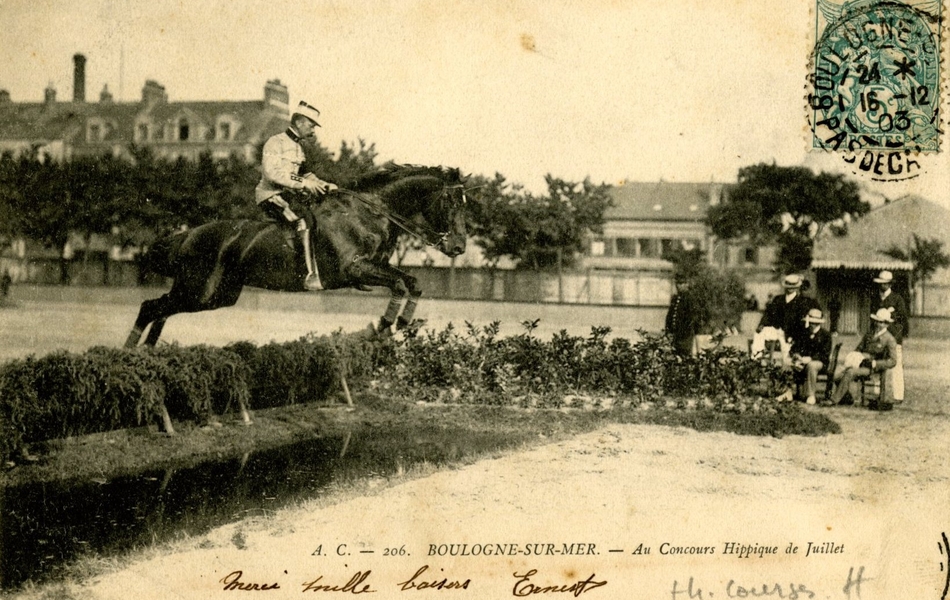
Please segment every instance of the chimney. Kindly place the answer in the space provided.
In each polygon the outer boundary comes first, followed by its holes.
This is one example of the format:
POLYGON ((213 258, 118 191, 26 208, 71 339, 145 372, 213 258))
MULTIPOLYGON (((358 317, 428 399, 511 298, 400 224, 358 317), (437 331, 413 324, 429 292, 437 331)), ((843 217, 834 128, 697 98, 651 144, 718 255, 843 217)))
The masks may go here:
POLYGON ((44 104, 48 105, 52 104, 56 102, 56 91, 51 81, 44 91, 44 104))
POLYGON ((265 106, 273 106, 285 112, 289 110, 289 97, 288 88, 277 79, 267 81, 264 90, 264 96, 265 106))
POLYGON ((5 104, 11 102, 11 97, 9 91, 5 89, 0 89, 0 104, 5 104))
POLYGON ((107 83, 105 84, 103 89, 100 94, 99 101, 101 103, 113 103, 113 95, 109 92, 107 83))
POLYGON ((85 102, 85 67, 86 59, 84 55, 78 53, 73 56, 74 66, 74 90, 73 101, 79 103, 85 102))
POLYGON ((155 104, 167 102, 167 95, 164 86, 153 80, 147 80, 142 90, 142 101, 150 106, 155 104))

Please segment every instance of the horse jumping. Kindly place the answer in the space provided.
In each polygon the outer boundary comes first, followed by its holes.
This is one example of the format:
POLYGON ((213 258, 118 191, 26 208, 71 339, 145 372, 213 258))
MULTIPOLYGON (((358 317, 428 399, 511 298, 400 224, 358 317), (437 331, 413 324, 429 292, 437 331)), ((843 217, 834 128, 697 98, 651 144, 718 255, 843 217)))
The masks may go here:
MULTIPOLYGON (((401 234, 412 233, 451 258, 463 253, 466 245, 465 190, 460 170, 437 167, 390 165, 357 181, 352 190, 341 190, 309 209, 316 224, 311 240, 324 289, 380 285, 391 290, 390 302, 377 327, 383 333, 392 326, 403 327, 411 321, 421 293, 416 278, 388 264, 401 234)), ((166 237, 154 244, 143 257, 144 269, 173 278, 171 290, 157 299, 143 301, 125 347, 135 347, 148 327, 145 345, 155 345, 168 318, 176 314, 212 310, 236 304, 244 285, 278 291, 302 291, 302 275, 292 242, 276 223, 248 220, 221 220, 166 237)))

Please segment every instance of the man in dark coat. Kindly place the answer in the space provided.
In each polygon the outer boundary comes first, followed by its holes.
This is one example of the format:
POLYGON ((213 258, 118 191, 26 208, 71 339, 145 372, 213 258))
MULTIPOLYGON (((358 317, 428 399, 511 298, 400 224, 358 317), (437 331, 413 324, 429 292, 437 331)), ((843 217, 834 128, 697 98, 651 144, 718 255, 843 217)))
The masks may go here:
POLYGON ((701 307, 697 306, 695 301, 689 293, 689 283, 687 277, 677 274, 675 281, 677 292, 672 296, 665 322, 665 331, 672 339, 674 350, 681 356, 689 356, 694 352, 695 337, 699 332, 702 319, 701 307))
POLYGON ((873 281, 878 284, 879 292, 871 297, 871 312, 875 313, 882 308, 889 310, 893 322, 889 324, 888 330, 896 341, 895 366, 887 374, 887 381, 888 389, 892 390, 894 403, 899 403, 904 401, 904 384, 902 354, 903 339, 907 337, 909 330, 909 316, 907 304, 902 296, 892 290, 893 274, 886 270, 881 272, 873 281))
POLYGON ((792 368, 795 373, 796 381, 803 386, 807 404, 813 405, 817 402, 816 398, 817 378, 819 372, 829 364, 832 342, 832 338, 830 332, 821 327, 824 320, 822 311, 817 308, 811 308, 804 318, 805 333, 792 344, 791 350, 792 368))
POLYGON ((804 318, 810 309, 819 307, 814 299, 804 296, 801 292, 803 278, 797 274, 789 274, 783 280, 784 295, 777 296, 771 299, 766 306, 759 324, 753 337, 752 351, 753 356, 765 350, 766 339, 778 339, 787 364, 791 345, 805 333, 804 318))

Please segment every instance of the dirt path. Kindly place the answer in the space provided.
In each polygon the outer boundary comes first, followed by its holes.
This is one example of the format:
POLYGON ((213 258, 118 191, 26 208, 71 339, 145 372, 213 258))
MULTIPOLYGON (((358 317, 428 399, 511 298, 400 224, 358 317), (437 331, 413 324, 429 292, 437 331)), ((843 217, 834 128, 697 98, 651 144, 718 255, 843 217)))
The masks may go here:
POLYGON ((844 433, 819 439, 795 437, 768 439, 642 425, 614 425, 574 439, 387 486, 367 486, 367 495, 327 507, 304 506, 280 512, 274 518, 246 521, 218 529, 170 554, 137 563, 123 571, 72 588, 74 594, 92 598, 206 598, 226 595, 222 579, 240 569, 242 582, 279 583, 269 596, 294 596, 319 575, 324 583, 346 584, 357 571, 373 573, 361 583, 371 585, 377 599, 400 596, 399 585, 424 565, 440 579, 470 581, 471 591, 453 590, 473 598, 510 597, 520 574, 536 568, 536 581, 567 585, 595 574, 610 584, 584 594, 621 598, 671 598, 673 581, 681 588, 692 577, 717 597, 738 591, 728 581, 784 586, 785 598, 795 581, 821 597, 848 597, 841 592, 850 568, 863 566, 874 580, 865 582, 863 598, 938 598, 946 557, 938 554, 939 533, 950 528, 950 463, 944 455, 950 432, 949 415, 903 407, 887 415, 846 408, 832 410, 844 433), (567 543, 596 553, 591 556, 438 556, 466 552, 471 554, 500 544, 523 551, 538 543, 561 552, 567 543), (723 554, 729 542, 779 548, 779 555, 745 558, 723 554), (790 542, 805 552, 808 543, 843 551, 834 555, 787 556, 783 553, 790 542), (713 548, 713 555, 670 555, 672 547, 713 548), (383 556, 384 549, 404 547, 409 556, 383 556), (632 555, 639 543, 652 548, 649 556, 632 555))

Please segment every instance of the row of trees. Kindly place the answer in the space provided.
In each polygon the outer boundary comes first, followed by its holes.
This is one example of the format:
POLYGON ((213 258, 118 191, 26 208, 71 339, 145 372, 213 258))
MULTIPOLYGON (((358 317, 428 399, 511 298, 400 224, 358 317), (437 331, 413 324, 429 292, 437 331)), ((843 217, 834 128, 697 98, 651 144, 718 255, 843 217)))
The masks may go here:
MULTIPOLYGON (((62 251, 71 235, 79 234, 88 241, 94 235, 109 236, 118 245, 143 247, 172 230, 195 226, 220 218, 259 218, 254 201, 254 189, 260 177, 259 161, 246 161, 235 156, 218 160, 205 153, 196 161, 183 159, 169 160, 155 156, 148 148, 130 147, 129 157, 83 156, 67 161, 45 160, 30 154, 0 156, 0 252, 18 238, 25 237, 62 251)), ((470 218, 474 242, 482 246, 491 265, 507 256, 522 268, 545 268, 560 264, 570 266, 580 251, 587 231, 600 232, 609 199, 606 185, 594 185, 588 180, 578 183, 548 176, 548 194, 533 194, 497 175, 491 178, 473 174, 469 179, 471 205, 470 218)), ((316 142, 306 147, 309 169, 344 188, 378 167, 375 146, 362 141, 355 145, 343 143, 335 155, 316 142)))
MULTIPOLYGON (((84 156, 62 162, 43 159, 31 154, 0 156, 0 252, 18 237, 26 237, 62 251, 71 234, 80 234, 88 241, 94 234, 110 236, 118 245, 143 247, 172 230, 224 218, 255 218, 258 214, 252 195, 260 176, 259 155, 250 162, 237 157, 214 159, 206 153, 195 160, 157 158, 148 148, 132 146, 128 157, 84 156)), ((824 230, 843 235, 849 222, 868 212, 870 206, 860 198, 858 185, 838 174, 812 173, 808 168, 759 164, 741 168, 725 202, 710 207, 706 223, 719 239, 747 241, 757 246, 778 245, 777 272, 802 271, 810 266, 814 241, 824 230)), ((547 175, 547 193, 535 194, 497 173, 492 177, 470 175, 470 230, 474 243, 480 246, 490 269, 507 257, 519 268, 534 269, 570 267, 581 253, 587 234, 601 232, 610 199, 607 186, 589 181, 573 182, 547 175)), ((355 146, 344 142, 335 154, 314 141, 306 147, 309 169, 344 188, 378 167, 376 147, 361 140, 355 146)), ((925 279, 948 260, 935 240, 918 240, 909 259, 922 266, 920 278, 925 279)))

